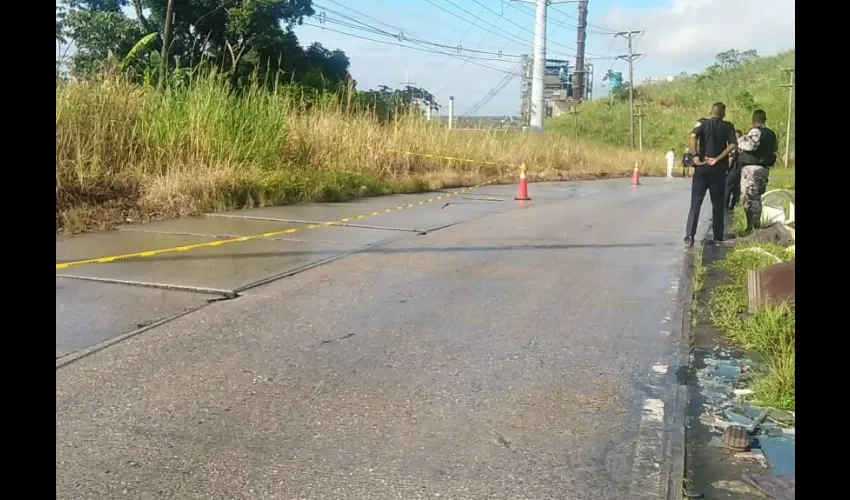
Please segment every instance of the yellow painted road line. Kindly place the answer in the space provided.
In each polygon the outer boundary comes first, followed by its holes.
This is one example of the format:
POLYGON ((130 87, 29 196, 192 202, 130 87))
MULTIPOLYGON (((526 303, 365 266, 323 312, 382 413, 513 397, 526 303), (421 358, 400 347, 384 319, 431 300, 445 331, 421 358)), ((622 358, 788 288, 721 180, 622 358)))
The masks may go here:
POLYGON ((268 232, 255 235, 224 239, 176 247, 153 250, 74 261, 56 263, 56 269, 59 270, 93 264, 99 264, 155 256, 170 253, 191 251, 196 249, 216 247, 229 244, 271 238, 322 227, 326 227, 346 223, 353 219, 361 219, 407 209, 446 198, 452 195, 457 195, 468 192, 474 189, 495 183, 510 174, 506 174, 487 182, 448 193, 435 198, 420 201, 416 204, 410 203, 405 206, 399 206, 394 209, 387 209, 326 222, 278 231, 268 232))

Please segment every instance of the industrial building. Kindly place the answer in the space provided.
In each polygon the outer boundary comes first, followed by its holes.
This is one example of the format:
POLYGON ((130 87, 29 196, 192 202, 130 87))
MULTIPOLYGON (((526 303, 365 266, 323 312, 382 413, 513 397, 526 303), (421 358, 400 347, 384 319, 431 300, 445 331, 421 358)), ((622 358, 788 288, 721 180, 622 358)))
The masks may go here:
MULTIPOLYGON (((566 60, 554 59, 545 59, 544 88, 544 99, 546 103, 545 117, 558 116, 569 111, 573 104, 573 79, 576 71, 571 71, 570 62, 566 60)), ((521 76, 521 90, 520 115, 522 123, 527 125, 530 119, 531 103, 531 91, 533 72, 533 65, 532 58, 525 56, 522 61, 521 76)), ((584 69, 585 78, 584 87, 585 91, 582 100, 590 100, 592 96, 593 78, 593 64, 587 63, 584 69)))

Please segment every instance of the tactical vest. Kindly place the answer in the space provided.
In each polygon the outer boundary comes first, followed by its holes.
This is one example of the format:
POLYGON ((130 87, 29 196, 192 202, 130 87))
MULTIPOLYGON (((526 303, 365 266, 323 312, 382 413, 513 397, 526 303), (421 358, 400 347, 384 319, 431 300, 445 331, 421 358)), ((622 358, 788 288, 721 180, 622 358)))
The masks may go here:
POLYGON ((738 161, 740 165, 760 165, 768 168, 773 166, 776 160, 777 144, 777 138, 775 133, 767 127, 762 125, 758 127, 761 132, 761 137, 758 148, 754 152, 743 151, 739 151, 738 161))

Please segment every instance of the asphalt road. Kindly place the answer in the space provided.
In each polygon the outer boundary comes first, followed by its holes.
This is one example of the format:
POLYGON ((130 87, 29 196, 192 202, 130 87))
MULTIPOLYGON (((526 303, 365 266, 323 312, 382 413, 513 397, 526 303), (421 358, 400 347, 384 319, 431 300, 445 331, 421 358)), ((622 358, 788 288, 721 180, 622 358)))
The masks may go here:
MULTIPOLYGON (((532 202, 519 206, 496 187, 488 191, 504 197, 498 208, 480 209, 475 218, 421 235, 404 231, 288 277, 246 289, 235 299, 218 301, 56 368, 56 499, 480 499, 645 499, 666 497, 676 388, 675 373, 681 342, 681 276, 686 253, 681 244, 690 186, 683 180, 646 179, 636 190, 625 180, 570 184, 571 189, 531 187, 532 202)), ((252 257, 234 251, 227 266, 252 257)), ((159 298, 177 311, 184 304, 159 298)), ((57 319, 57 358, 61 327, 57 319)), ((418 218, 415 208, 404 217, 418 218)), ((193 259, 188 251, 181 266, 193 259)))

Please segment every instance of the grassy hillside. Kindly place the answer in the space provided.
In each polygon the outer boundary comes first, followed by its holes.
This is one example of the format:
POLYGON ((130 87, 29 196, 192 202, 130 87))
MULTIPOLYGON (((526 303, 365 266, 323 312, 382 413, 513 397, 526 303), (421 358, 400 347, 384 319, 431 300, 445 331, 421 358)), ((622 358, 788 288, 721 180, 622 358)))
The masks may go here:
MULTIPOLYGON (((667 82, 635 87, 638 97, 635 102, 643 104, 643 149, 662 151, 674 147, 679 153, 686 147, 688 134, 697 119, 707 116, 711 103, 722 100, 727 106, 727 119, 744 131, 749 124, 752 111, 758 108, 764 109, 768 117, 767 125, 776 131, 780 139, 780 158, 784 151, 788 100, 788 91, 780 85, 787 83, 788 75, 781 69, 795 67, 795 50, 775 56, 760 58, 731 69, 704 73, 667 82)), ((578 117, 580 136, 585 139, 618 146, 628 146, 630 141, 628 124, 629 110, 628 101, 612 103, 607 97, 583 104, 578 117)), ((547 121, 547 128, 574 136, 573 116, 562 116, 547 121)), ((637 123, 634 136, 637 144, 637 123)), ((792 154, 794 141, 792 125, 792 154)))
POLYGON ((372 114, 348 110, 345 99, 331 97, 306 107, 297 89, 282 87, 273 92, 250 88, 237 97, 217 78, 198 78, 188 86, 159 92, 151 88, 136 87, 118 78, 101 81, 58 84, 56 90, 56 228, 72 232, 107 227, 116 222, 164 218, 247 206, 287 204, 308 201, 337 201, 362 196, 474 184, 508 174, 504 182, 516 182, 516 168, 401 155, 398 150, 515 164, 527 163, 530 179, 594 178, 629 175, 636 160, 645 166, 643 174, 662 173, 662 164, 653 164, 654 154, 573 141, 572 137, 558 134, 539 136, 501 131, 450 132, 436 123, 409 116, 384 125, 372 114))

